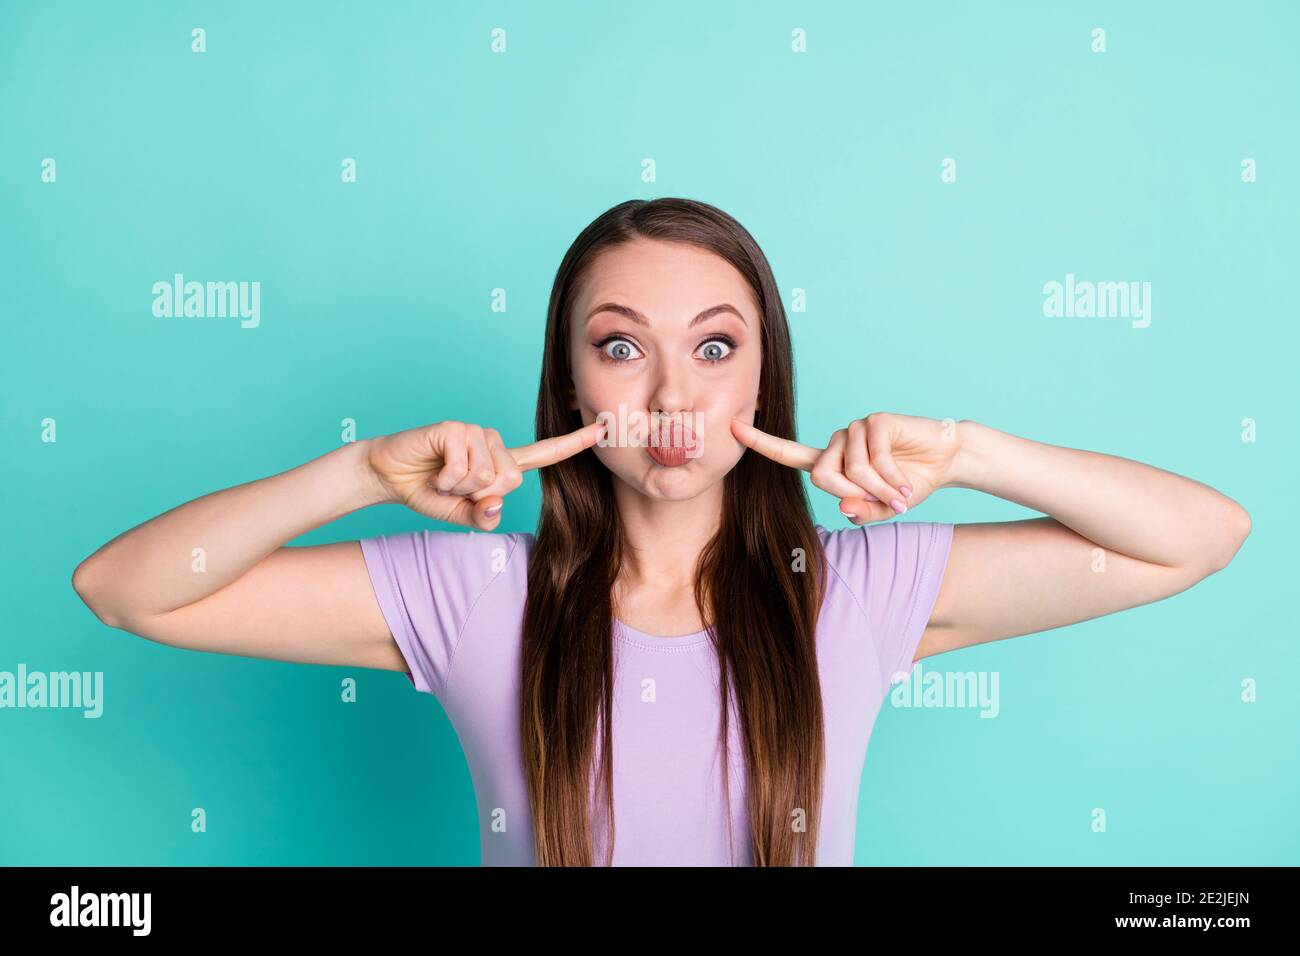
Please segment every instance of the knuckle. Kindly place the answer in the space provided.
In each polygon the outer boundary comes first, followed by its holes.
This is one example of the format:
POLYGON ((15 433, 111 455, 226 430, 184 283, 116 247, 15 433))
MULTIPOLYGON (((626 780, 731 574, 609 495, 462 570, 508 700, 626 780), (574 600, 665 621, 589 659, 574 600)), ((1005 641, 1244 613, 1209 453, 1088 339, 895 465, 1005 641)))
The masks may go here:
POLYGON ((496 477, 495 471, 489 468, 482 468, 475 472, 474 479, 485 485, 492 483, 496 477))
POLYGON ((829 478, 824 475, 817 477, 810 475, 810 483, 829 494, 836 495, 842 494, 843 488, 841 484, 832 478, 829 478))
POLYGON ((865 489, 869 489, 871 485, 875 484, 875 475, 868 469, 860 465, 854 465, 846 469, 845 473, 848 478, 859 486, 865 489))

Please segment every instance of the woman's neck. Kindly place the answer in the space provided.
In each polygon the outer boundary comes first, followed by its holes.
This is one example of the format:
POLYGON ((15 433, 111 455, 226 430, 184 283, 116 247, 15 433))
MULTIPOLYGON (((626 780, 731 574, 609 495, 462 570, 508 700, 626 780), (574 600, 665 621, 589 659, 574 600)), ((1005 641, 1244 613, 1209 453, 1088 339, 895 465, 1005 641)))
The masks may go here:
POLYGON ((694 498, 677 501, 651 498, 615 478, 615 499, 627 544, 620 579, 629 590, 645 588, 667 591, 680 591, 693 589, 696 566, 700 553, 716 532, 721 518, 722 488, 721 482, 694 498))

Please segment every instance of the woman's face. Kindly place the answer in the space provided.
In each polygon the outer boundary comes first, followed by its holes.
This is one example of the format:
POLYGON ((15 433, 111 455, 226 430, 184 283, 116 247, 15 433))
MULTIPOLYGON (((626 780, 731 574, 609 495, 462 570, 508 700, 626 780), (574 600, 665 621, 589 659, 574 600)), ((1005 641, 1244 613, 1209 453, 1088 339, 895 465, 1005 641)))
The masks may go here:
POLYGON ((611 472, 647 496, 670 500, 690 499, 721 480, 746 450, 731 434, 730 418, 752 423, 759 396, 761 361, 760 314, 749 286, 734 267, 716 254, 687 243, 639 239, 603 250, 592 263, 573 305, 570 340, 573 389, 571 408, 580 409, 584 425, 602 418, 610 424, 605 438, 592 450, 611 472), (654 446, 649 432, 656 422, 663 428, 660 440, 670 445, 663 453, 654 446), (678 422, 690 429, 672 431, 678 422))

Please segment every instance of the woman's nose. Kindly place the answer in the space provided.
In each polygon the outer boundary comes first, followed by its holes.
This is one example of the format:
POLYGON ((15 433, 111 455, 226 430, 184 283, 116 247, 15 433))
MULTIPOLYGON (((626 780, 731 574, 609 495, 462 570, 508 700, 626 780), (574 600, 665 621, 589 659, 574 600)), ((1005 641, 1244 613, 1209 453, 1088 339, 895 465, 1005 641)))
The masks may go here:
POLYGON ((671 362, 660 363, 655 373, 656 377, 650 396, 650 406, 652 410, 657 410, 666 415, 673 415, 684 409, 691 408, 688 382, 686 374, 671 362))

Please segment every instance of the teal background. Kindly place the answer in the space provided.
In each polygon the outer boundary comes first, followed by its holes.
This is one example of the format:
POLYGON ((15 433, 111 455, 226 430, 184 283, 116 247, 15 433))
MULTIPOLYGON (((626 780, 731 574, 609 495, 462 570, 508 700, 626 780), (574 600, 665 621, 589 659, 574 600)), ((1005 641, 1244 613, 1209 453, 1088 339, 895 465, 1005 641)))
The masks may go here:
MULTIPOLYGON (((398 673, 292 664, 172 649, 101 625, 69 586, 75 564, 115 535, 196 496, 286 470, 338 445, 342 419, 355 418, 361 438, 453 417, 496 426, 510 445, 529 441, 549 283, 569 242, 598 213, 624 198, 678 195, 707 200, 740 218, 767 251, 784 296, 806 289, 809 310, 792 314, 802 439, 813 443, 873 409, 978 420, 1020 436, 1134 458, 1207 482, 1247 506, 1255 531, 1230 567, 1175 597, 1072 627, 929 658, 923 669, 999 671, 1002 715, 989 721, 972 710, 881 710, 862 781, 858 864, 1294 864, 1300 862, 1296 573, 1296 294, 1300 12, 1294 4, 960 3, 473 3, 151 3, 0 6, 0 376, 4 490, 0 669, 104 671, 105 716, 92 721, 71 710, 0 710, 0 864, 478 864, 475 806, 466 762, 443 711, 398 673), (231 319, 154 319, 150 286, 178 271, 193 279, 262 282, 261 327, 243 330, 231 319), (1152 321, 1044 318, 1042 285, 1070 273, 1082 279, 1151 281, 1152 321), (340 706, 340 680, 357 678, 360 701, 340 706), (342 157, 358 159, 358 183, 340 183, 342 157), (507 29, 507 54, 490 53, 490 30, 507 29), (807 29, 808 53, 791 53, 791 28, 807 29), (1241 183, 1241 158, 1257 159, 1258 183, 1241 183), (207 808, 208 833, 190 832, 194 806, 207 808), (1090 52, 1092 27, 1107 29, 1107 53, 1090 52), (939 182, 944 157, 958 160, 958 182, 939 182), (1090 831, 1091 808, 1107 809, 1108 832, 1090 831), (207 29, 207 53, 190 52, 193 26, 207 29), (39 440, 44 417, 57 419, 57 444, 39 440), (45 156, 57 159, 58 183, 40 182, 45 156), (1258 703, 1238 700, 1246 677, 1258 681, 1258 703), (489 309, 495 287, 508 290, 508 312, 489 309), (641 181, 642 158, 656 159, 657 182, 641 181), (1258 422, 1258 442, 1241 441, 1245 418, 1258 422)), ((906 518, 981 522, 1034 514, 976 491, 946 490, 906 518)), ((317 543, 432 526, 417 514, 386 505, 356 513, 295 541, 317 543)), ((534 530, 539 485, 535 473, 508 502, 500 531, 534 530)), ((810 487, 821 523, 844 527, 833 497, 810 487)))

